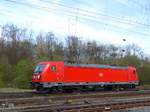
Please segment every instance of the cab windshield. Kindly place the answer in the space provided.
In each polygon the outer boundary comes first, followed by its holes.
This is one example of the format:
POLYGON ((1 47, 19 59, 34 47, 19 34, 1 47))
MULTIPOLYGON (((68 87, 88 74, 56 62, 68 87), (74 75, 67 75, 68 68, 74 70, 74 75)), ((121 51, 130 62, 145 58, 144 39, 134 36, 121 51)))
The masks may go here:
POLYGON ((39 64, 41 65, 37 65, 34 71, 34 73, 42 73, 46 65, 44 64, 39 64))

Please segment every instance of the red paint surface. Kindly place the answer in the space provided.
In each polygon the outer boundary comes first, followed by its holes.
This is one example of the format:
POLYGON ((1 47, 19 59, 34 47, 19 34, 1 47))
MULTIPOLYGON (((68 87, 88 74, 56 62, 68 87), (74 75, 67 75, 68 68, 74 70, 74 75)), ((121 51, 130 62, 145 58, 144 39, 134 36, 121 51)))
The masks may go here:
POLYGON ((138 78, 137 73, 135 68, 131 66, 126 69, 121 69, 117 68, 117 69, 110 68, 106 68, 88 67, 70 66, 68 66, 64 65, 64 62, 42 62, 38 64, 46 64, 46 66, 43 72, 39 74, 35 74, 33 77, 32 82, 138 82, 138 78), (52 71, 52 66, 54 66, 56 67, 56 71, 52 71), (36 75, 41 75, 41 79, 34 78, 38 76, 36 75))

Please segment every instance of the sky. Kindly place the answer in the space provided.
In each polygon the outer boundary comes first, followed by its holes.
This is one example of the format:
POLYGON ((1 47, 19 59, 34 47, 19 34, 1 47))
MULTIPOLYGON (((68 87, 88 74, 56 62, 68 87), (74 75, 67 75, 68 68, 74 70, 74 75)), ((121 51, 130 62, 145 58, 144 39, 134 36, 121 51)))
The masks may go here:
POLYGON ((146 54, 150 55, 150 44, 149 46, 150 38, 150 0, 0 0, 0 25, 3 25, 7 23, 14 24, 20 27, 26 27, 36 32, 48 32, 50 31, 55 33, 62 41, 66 36, 70 35, 74 35, 80 37, 84 40, 93 40, 97 41, 101 43, 108 43, 118 45, 123 45, 130 44, 134 43, 141 47, 146 54), (123 39, 127 39, 124 43, 123 39))

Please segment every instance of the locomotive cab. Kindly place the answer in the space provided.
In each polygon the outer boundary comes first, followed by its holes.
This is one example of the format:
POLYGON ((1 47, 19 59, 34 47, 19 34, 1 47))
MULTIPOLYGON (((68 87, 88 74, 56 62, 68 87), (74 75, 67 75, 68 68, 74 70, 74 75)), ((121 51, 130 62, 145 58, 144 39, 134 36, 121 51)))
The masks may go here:
POLYGON ((31 85, 32 87, 37 89, 38 88, 47 88, 51 86, 53 86, 51 85, 57 82, 62 82, 63 78, 63 69, 64 63, 62 62, 42 62, 38 64, 35 68, 33 74, 31 85))
POLYGON ((131 74, 129 79, 131 82, 135 82, 137 86, 139 83, 138 75, 136 69, 136 68, 131 66, 131 71, 130 69, 131 74))
POLYGON ((33 72, 33 75, 31 85, 33 88, 37 88, 42 86, 43 72, 44 74, 45 69, 47 66, 47 64, 43 63, 39 63, 35 68, 33 72))

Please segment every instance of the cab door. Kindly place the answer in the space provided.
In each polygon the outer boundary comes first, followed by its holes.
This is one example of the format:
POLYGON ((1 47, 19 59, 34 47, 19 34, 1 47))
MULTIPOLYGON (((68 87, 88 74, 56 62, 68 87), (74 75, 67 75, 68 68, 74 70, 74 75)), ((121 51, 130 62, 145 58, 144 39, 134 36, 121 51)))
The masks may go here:
POLYGON ((54 62, 50 64, 52 65, 50 67, 51 71, 51 74, 54 78, 54 82, 63 82, 64 76, 64 63, 62 62, 55 62, 57 63, 54 62))

